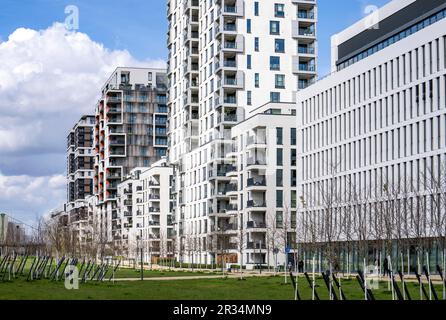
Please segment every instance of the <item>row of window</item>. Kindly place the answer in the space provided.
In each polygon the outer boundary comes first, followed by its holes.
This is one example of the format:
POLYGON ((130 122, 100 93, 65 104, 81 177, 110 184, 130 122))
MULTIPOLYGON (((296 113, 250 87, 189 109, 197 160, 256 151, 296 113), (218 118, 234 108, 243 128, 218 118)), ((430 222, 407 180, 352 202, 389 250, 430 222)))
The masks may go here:
POLYGON ((369 166, 376 165, 388 161, 392 161, 424 153, 431 152, 446 148, 446 115, 434 117, 374 135, 314 153, 303 157, 302 168, 302 176, 304 180, 316 178, 330 174, 334 166, 338 172, 358 169, 369 166))
POLYGON ((378 130, 393 126, 401 122, 406 121, 426 115, 443 109, 445 105, 446 80, 446 76, 442 76, 419 84, 378 100, 372 103, 366 104, 314 124, 303 129, 303 152, 321 148, 328 144, 336 143, 378 130))
POLYGON ((357 201, 367 203, 374 203, 376 199, 384 199, 389 195, 393 198, 397 196, 404 196, 406 199, 414 195, 419 195, 432 192, 438 188, 442 178, 446 173, 446 154, 439 154, 403 162, 370 169, 354 173, 339 174, 319 181, 305 182, 302 187, 302 196, 307 208, 313 209, 319 207, 323 202, 323 197, 331 192, 335 192, 336 196, 336 203, 332 205, 343 204, 347 204, 351 201, 357 201))
POLYGON ((324 91, 302 102, 302 120, 304 125, 308 123, 374 98, 412 83, 424 77, 426 77, 446 68, 446 36, 444 36, 399 56, 376 67, 324 91))

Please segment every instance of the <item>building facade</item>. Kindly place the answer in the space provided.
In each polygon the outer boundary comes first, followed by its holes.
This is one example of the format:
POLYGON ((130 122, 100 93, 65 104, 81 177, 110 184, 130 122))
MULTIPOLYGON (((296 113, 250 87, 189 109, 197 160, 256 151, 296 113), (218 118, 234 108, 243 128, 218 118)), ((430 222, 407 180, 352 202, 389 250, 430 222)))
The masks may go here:
POLYGON ((224 228, 221 224, 235 222, 232 226, 235 231, 234 238, 239 261, 249 268, 260 266, 270 266, 294 264, 293 260, 296 243, 295 233, 296 229, 297 187, 297 153, 296 108, 294 103, 270 103, 255 110, 256 114, 235 126, 232 130, 232 134, 234 141, 234 149, 232 155, 236 160, 235 170, 227 175, 231 181, 225 195, 229 197, 230 207, 224 216, 214 218, 220 221, 214 225, 224 228))
POLYGON ((193 258, 194 262, 208 264, 217 262, 217 253, 214 245, 215 239, 211 232, 211 216, 224 214, 222 203, 229 200, 217 198, 211 193, 219 188, 226 188, 230 181, 214 178, 232 171, 235 159, 227 155, 231 152, 231 129, 238 123, 251 116, 251 111, 268 102, 295 102, 297 90, 307 86, 314 81, 316 74, 316 25, 317 9, 315 1, 283 1, 279 3, 247 0, 183 1, 168 1, 168 12, 169 28, 168 37, 169 59, 168 63, 169 91, 169 160, 175 169, 175 220, 180 245, 184 246, 186 239, 196 248, 193 258))
POLYGON ((167 131, 166 126, 168 114, 166 96, 166 71, 161 69, 131 68, 117 68, 102 89, 102 96, 97 105, 94 134, 95 160, 94 192, 98 199, 98 214, 101 222, 101 226, 109 242, 114 241, 114 231, 118 230, 117 211, 117 186, 135 167, 148 167, 166 154, 167 146, 167 131))
POLYGON ((414 249, 426 245, 422 239, 444 239, 445 191, 446 155, 446 2, 433 0, 397 0, 391 2, 374 14, 379 18, 371 26, 369 17, 333 37, 333 74, 300 92, 297 103, 299 153, 298 157, 299 205, 299 224, 303 229, 298 232, 301 242, 326 244, 337 242, 378 241, 382 243, 398 242, 409 253, 411 266, 416 265, 414 249))
POLYGON ((81 246, 85 244, 86 238, 85 233, 88 223, 88 216, 86 198, 93 194, 94 164, 94 152, 93 143, 94 135, 95 116, 91 115, 84 115, 76 124, 70 132, 67 138, 67 202, 65 208, 68 215, 68 222, 74 234, 75 241, 81 246))
POLYGON ((135 221, 137 230, 137 237, 143 249, 144 262, 156 263, 160 262, 160 259, 171 258, 177 253, 175 243, 175 232, 173 224, 173 204, 172 191, 173 171, 172 167, 168 165, 166 159, 162 159, 154 164, 149 168, 141 173, 139 180, 141 184, 141 191, 139 195, 140 200, 137 204, 135 221))
POLYGON ((127 179, 118 185, 118 201, 117 216, 112 218, 117 219, 117 227, 114 234, 115 251, 129 258, 140 259, 140 250, 143 249, 143 258, 145 263, 158 263, 161 258, 171 258, 176 253, 174 249, 174 231, 172 215, 173 211, 173 202, 171 198, 171 191, 173 171, 165 158, 156 162, 149 168, 137 168, 133 169, 127 179))

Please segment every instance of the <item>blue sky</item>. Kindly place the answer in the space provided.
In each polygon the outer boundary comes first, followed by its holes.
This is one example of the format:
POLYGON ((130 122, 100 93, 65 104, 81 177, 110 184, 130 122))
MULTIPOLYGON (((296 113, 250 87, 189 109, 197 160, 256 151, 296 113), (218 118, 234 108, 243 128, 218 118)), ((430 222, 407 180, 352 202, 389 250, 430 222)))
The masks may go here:
MULTIPOLYGON (((24 27, 36 29, 45 29, 56 21, 64 21, 65 17, 64 8, 68 5, 77 5, 80 12, 80 27, 79 31, 87 34, 94 40, 103 44, 110 49, 126 49, 136 58, 142 60, 149 58, 154 59, 160 58, 164 59, 167 55, 165 35, 167 27, 166 17, 166 0, 127 0, 123 1, 103 0, 0 0, 2 10, 0 10, 0 39, 5 40, 9 34, 19 27, 24 27)), ((383 6, 389 0, 318 0, 319 6, 319 18, 318 33, 320 52, 319 70, 322 75, 329 71, 330 55, 330 36, 350 25, 364 16, 364 10, 367 5, 383 6)), ((266 2, 271 0, 261 0, 266 2)))

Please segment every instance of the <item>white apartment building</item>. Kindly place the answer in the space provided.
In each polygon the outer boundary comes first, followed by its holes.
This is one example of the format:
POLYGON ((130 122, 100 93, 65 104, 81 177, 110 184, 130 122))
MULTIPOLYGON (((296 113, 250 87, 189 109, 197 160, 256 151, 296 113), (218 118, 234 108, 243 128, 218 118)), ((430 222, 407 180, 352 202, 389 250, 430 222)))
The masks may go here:
POLYGON ((140 180, 141 172, 148 169, 139 167, 132 170, 125 180, 118 185, 117 190, 117 209, 115 214, 111 218, 117 222, 113 238, 116 250, 121 250, 123 255, 127 257, 133 257, 137 256, 137 233, 135 221, 135 218, 138 213, 137 206, 142 204, 142 184, 140 180))
POLYGON ((214 243, 216 239, 211 235, 211 217, 224 214, 222 210, 230 199, 214 198, 212 191, 226 186, 231 181, 214 178, 232 171, 235 159, 227 156, 231 151, 231 127, 249 117, 252 110, 269 102, 295 102, 297 91, 313 82, 316 75, 316 24, 317 10, 315 1, 283 1, 219 0, 212 1, 182 0, 170 0, 168 4, 169 31, 168 36, 169 60, 168 65, 169 89, 169 161, 175 168, 176 222, 180 245, 184 247, 184 241, 190 238, 196 250, 192 258, 195 263, 215 263, 218 258, 214 243))
POLYGON ((174 244, 175 232, 173 224, 173 208, 172 187, 173 171, 172 167, 168 166, 166 158, 154 163, 150 168, 141 173, 139 180, 141 187, 140 201, 137 205, 136 217, 135 220, 140 244, 143 248, 143 254, 145 262, 157 263, 160 258, 172 258, 176 252, 174 244))
POLYGON ((117 68, 102 88, 102 96, 96 107, 96 119, 94 135, 95 155, 95 166, 94 193, 98 198, 98 210, 103 232, 108 241, 116 245, 114 238, 119 238, 120 230, 117 211, 117 186, 135 167, 148 167, 166 154, 167 148, 167 131, 166 126, 168 114, 166 94, 166 74, 164 69, 136 68, 117 68))
POLYGON ((319 242, 367 239, 373 240, 380 236, 377 228, 387 228, 382 221, 374 222, 384 205, 387 214, 408 223, 404 229, 396 223, 391 238, 426 238, 438 236, 435 226, 435 213, 444 215, 444 206, 435 206, 436 193, 444 194, 444 185, 439 189, 433 189, 431 177, 440 182, 446 175, 446 39, 446 2, 434 0, 394 0, 375 13, 376 20, 367 17, 332 38, 334 73, 299 93, 297 101, 299 153, 298 157, 299 205, 299 226, 314 224, 331 231, 331 236, 339 234, 336 239, 328 239, 328 233, 311 234, 317 227, 297 233, 302 242, 319 242), (341 222, 341 214, 345 214, 345 208, 354 208, 351 227, 341 222), (327 214, 333 214, 334 228, 323 224, 327 214))
POLYGON ((225 195, 229 197, 231 206, 225 215, 214 217, 220 221, 214 224, 221 228, 234 222, 234 232, 235 248, 238 255, 238 261, 249 268, 257 266, 269 266, 294 264, 294 258, 293 249, 296 244, 295 238, 297 199, 297 155, 296 108, 295 103, 269 103, 253 111, 256 114, 237 125, 231 130, 235 147, 231 155, 236 159, 236 170, 227 175, 231 182, 225 195))
POLYGON ((167 165, 165 158, 156 162, 149 168, 134 168, 126 179, 118 185, 117 214, 114 218, 117 222, 117 228, 114 236, 115 250, 126 257, 140 259, 140 250, 143 249, 143 258, 145 263, 157 263, 159 259, 171 257, 175 254, 173 246, 174 230, 172 218, 173 206, 171 199, 171 182, 173 174, 173 169, 167 165))

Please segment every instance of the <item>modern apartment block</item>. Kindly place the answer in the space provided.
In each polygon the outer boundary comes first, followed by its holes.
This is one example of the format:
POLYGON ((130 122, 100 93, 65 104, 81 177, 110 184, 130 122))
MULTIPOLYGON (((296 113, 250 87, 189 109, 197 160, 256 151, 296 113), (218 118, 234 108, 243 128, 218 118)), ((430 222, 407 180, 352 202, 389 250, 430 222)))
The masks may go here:
POLYGON ((118 229, 117 212, 117 186, 135 167, 148 167, 167 154, 167 131, 166 126, 168 113, 166 95, 166 71, 161 69, 133 68, 117 68, 113 73, 102 89, 102 96, 96 107, 96 116, 94 136, 95 155, 95 167, 94 192, 98 199, 99 218, 102 223, 102 230, 110 242, 114 236, 113 231, 118 229))
POLYGON ((234 171, 226 175, 231 181, 226 190, 216 193, 216 197, 229 197, 229 206, 223 215, 214 218, 219 220, 215 225, 227 232, 235 230, 234 238, 238 255, 238 260, 248 267, 293 263, 293 249, 295 244, 297 197, 297 154, 296 107, 294 103, 270 103, 255 110, 256 114, 235 126, 232 130, 235 147, 231 155, 236 159, 236 167, 234 171), (225 230, 225 226, 233 227, 225 230))
POLYGON ((67 178, 68 182, 67 191, 67 204, 69 208, 75 207, 77 201, 83 201, 89 195, 93 193, 94 164, 93 143, 93 134, 95 122, 95 116, 85 115, 79 120, 70 132, 67 138, 67 178))
POLYGON ((136 258, 137 256, 137 234, 135 220, 137 213, 137 205, 142 203, 142 199, 140 196, 142 189, 140 178, 140 173, 148 168, 135 168, 130 173, 118 186, 117 191, 117 210, 112 217, 113 221, 116 221, 113 231, 113 237, 115 248, 119 248, 124 256, 136 258))
POLYGON ((144 262, 158 263, 159 258, 165 258, 172 257, 176 251, 174 243, 175 233, 173 222, 173 206, 172 189, 173 171, 172 167, 168 165, 166 159, 162 159, 154 164, 149 168, 142 172, 140 176, 141 190, 139 197, 141 201, 137 203, 135 221, 138 234, 138 238, 141 242, 140 244, 143 248, 144 262))
POLYGON ((223 173, 232 171, 235 159, 228 156, 232 151, 231 129, 238 123, 252 116, 252 110, 269 102, 294 102, 298 90, 314 82, 316 74, 316 23, 317 9, 315 1, 251 1, 247 0, 183 1, 172 0, 168 2, 168 12, 169 28, 168 37, 169 59, 168 63, 169 91, 169 162, 174 165, 176 208, 175 219, 181 248, 189 237, 196 248, 193 259, 197 263, 216 263, 219 257, 214 245, 215 239, 211 232, 213 217, 224 214, 223 199, 213 196, 212 191, 221 188, 226 189, 230 181, 219 178, 223 173))
MULTIPOLYGON (((298 174, 300 204, 299 225, 303 226, 322 221, 327 213, 333 214, 333 221, 339 222, 330 235, 339 234, 336 241, 375 240, 381 237, 393 239, 409 239, 411 256, 415 258, 414 249, 420 239, 440 236, 438 226, 445 209, 444 204, 446 163, 446 1, 428 0, 395 0, 382 7, 375 15, 379 17, 378 24, 370 25, 370 17, 362 20, 333 37, 333 68, 336 72, 299 93, 297 105, 299 153, 298 174), (390 234, 389 223, 381 217, 392 217, 392 230, 390 234), (351 217, 351 225, 340 218, 351 217), (397 221, 407 221, 404 226, 397 221)), ((325 243, 329 241, 327 233, 312 234, 309 230, 300 234, 303 242, 314 241, 325 243)))
POLYGON ((167 165, 166 159, 162 159, 148 168, 137 168, 133 169, 127 179, 122 182, 118 187, 118 205, 117 216, 112 218, 117 221, 117 228, 114 234, 114 242, 124 256, 139 259, 138 249, 143 248, 143 258, 145 263, 153 262, 157 263, 159 258, 163 258, 172 257, 174 253, 173 245, 174 231, 172 219, 173 203, 171 200, 171 184, 173 173, 173 169, 167 165))
POLYGON ((88 215, 85 198, 93 194, 94 164, 94 151, 93 144, 94 134, 95 116, 91 115, 85 115, 80 119, 72 129, 67 138, 67 202, 65 207, 68 215, 69 223, 75 234, 75 237, 79 243, 83 243, 85 240, 84 230, 88 222, 88 215))

